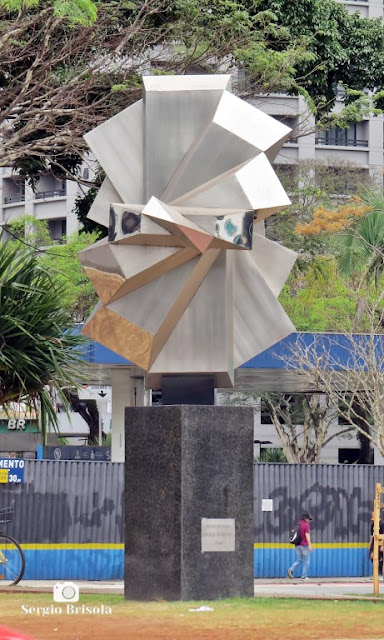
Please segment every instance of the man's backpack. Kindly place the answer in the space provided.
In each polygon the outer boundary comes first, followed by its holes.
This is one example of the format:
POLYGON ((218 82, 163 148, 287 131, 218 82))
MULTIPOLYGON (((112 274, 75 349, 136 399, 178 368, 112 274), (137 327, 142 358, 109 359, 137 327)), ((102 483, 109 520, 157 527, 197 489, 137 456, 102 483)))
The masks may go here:
POLYGON ((290 533, 289 542, 294 545, 296 546, 300 545, 301 541, 301 537, 300 530, 301 528, 299 523, 298 523, 291 529, 290 533))

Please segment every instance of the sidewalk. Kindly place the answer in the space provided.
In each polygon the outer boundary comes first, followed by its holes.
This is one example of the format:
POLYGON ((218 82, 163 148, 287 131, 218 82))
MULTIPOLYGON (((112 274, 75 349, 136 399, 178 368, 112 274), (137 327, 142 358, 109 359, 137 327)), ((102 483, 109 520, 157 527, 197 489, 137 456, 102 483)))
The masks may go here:
MULTIPOLYGON (((255 597, 305 598, 324 599, 364 599, 375 598, 373 591, 373 578, 350 577, 352 578, 313 578, 303 582, 299 579, 291 580, 287 578, 271 579, 258 579, 254 580, 255 590, 255 597)), ((124 583, 121 579, 116 581, 72 581, 79 585, 80 593, 87 594, 91 593, 124 595, 124 583)), ((71 582, 62 580, 31 581, 23 581, 15 587, 0 588, 0 592, 43 593, 52 593, 54 585, 58 582, 71 582)), ((380 581, 380 596, 384 597, 384 583, 380 581)))
MULTIPOLYGON (((352 599, 361 598, 366 600, 370 597, 375 598, 373 588, 373 581, 372 577, 349 577, 345 578, 311 578, 307 581, 302 581, 299 579, 282 578, 278 579, 255 579, 255 597, 285 597, 324 599, 352 599)), ((384 596, 384 583, 380 582, 380 595, 384 596)))
POLYGON ((8 592, 15 593, 53 593, 53 588, 56 583, 72 582, 78 585, 80 593, 118 594, 123 595, 124 591, 124 580, 108 581, 89 581, 67 580, 22 580, 18 585, 10 587, 0 587, 0 593, 8 592))

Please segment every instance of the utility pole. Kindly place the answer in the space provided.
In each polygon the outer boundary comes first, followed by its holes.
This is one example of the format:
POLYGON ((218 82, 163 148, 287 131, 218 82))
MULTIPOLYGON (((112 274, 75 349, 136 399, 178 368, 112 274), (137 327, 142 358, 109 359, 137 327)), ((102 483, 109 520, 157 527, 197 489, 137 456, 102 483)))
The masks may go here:
POLYGON ((384 504, 381 503, 381 494, 384 493, 384 489, 380 483, 376 483, 375 490, 375 496, 373 512, 373 575, 374 595, 379 595, 379 549, 383 544, 384 540, 384 536, 380 534, 381 508, 384 508, 384 504))

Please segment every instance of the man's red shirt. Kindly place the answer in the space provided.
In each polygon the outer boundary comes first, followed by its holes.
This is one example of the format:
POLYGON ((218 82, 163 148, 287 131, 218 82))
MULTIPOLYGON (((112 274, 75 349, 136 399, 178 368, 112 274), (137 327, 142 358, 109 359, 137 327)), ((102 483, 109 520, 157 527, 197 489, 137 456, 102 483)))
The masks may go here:
POLYGON ((300 528, 300 532, 301 540, 300 545, 303 546, 308 546, 308 542, 305 534, 307 533, 310 534, 310 530, 309 523, 305 520, 300 520, 299 522, 300 528))

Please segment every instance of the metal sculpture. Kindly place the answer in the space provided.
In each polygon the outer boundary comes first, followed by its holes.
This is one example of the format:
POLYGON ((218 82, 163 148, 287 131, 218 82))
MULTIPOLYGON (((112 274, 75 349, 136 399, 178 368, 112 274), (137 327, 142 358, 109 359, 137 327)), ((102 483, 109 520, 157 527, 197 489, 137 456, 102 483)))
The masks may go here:
POLYGON ((85 334, 128 359, 146 371, 147 387, 160 387, 162 374, 212 374, 218 387, 232 386, 235 368, 292 332, 294 327, 276 299, 297 257, 293 252, 265 238, 263 219, 291 203, 270 164, 289 134, 289 128, 226 90, 231 77, 227 75, 144 77, 144 98, 88 133, 84 138, 107 175, 87 217, 109 228, 108 236, 80 253, 80 259, 100 299, 83 330, 85 334))

